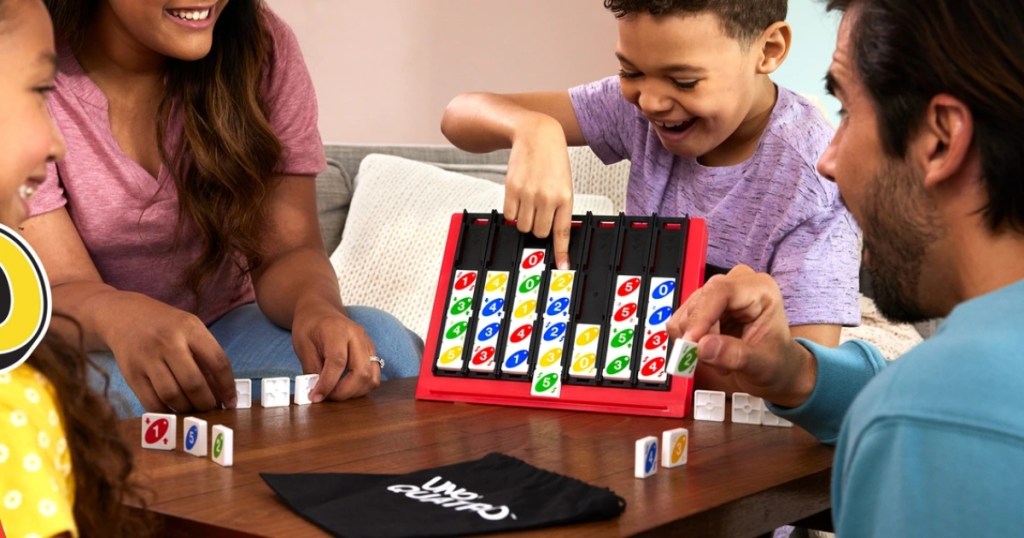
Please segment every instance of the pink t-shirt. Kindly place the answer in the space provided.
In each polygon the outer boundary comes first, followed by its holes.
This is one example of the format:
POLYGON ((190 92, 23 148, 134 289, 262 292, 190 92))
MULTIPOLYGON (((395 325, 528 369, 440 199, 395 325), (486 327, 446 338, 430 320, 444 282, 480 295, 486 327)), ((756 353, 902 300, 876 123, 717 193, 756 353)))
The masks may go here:
MULTIPOLYGON (((226 264, 213 278, 204 292, 203 304, 196 308, 194 296, 183 283, 184 272, 202 251, 190 219, 183 228, 181 247, 173 248, 179 207, 176 189, 168 170, 162 166, 157 179, 124 154, 113 136, 109 120, 107 98, 84 71, 66 45, 59 48, 56 89, 50 101, 50 110, 66 141, 66 158, 50 166, 48 178, 30 202, 33 216, 65 207, 69 214, 104 282, 118 289, 140 293, 195 314, 209 324, 236 306, 255 300, 253 286, 247 278, 240 288, 233 264, 226 264)), ((265 18, 273 41, 272 52, 261 86, 271 123, 284 148, 277 172, 283 175, 315 176, 327 166, 317 123, 318 112, 315 92, 295 35, 287 25, 267 9, 265 18)), ((168 144, 180 138, 182 116, 173 114, 169 123, 168 144)))

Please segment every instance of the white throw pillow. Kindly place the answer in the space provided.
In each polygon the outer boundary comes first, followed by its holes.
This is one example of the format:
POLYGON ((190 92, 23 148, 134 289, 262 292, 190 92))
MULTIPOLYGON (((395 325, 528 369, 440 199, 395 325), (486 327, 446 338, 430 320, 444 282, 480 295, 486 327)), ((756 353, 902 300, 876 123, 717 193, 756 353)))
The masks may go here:
MULTIPOLYGON (((422 337, 426 337, 451 217, 453 213, 501 210, 504 196, 504 186, 492 182, 441 169, 421 162, 383 154, 371 154, 364 158, 355 181, 355 189, 341 243, 331 256, 331 261, 338 276, 342 299, 345 304, 375 307, 390 313, 422 337)), ((615 214, 612 202, 605 196, 575 195, 574 213, 615 214)))

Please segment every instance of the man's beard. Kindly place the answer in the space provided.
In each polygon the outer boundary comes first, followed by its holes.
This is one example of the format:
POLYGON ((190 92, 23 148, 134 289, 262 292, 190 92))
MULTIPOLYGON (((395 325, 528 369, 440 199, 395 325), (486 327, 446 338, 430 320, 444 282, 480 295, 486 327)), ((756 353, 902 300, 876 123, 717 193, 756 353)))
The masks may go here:
POLYGON ((912 323, 932 319, 922 304, 919 286, 927 248, 940 238, 941 228, 934 206, 928 198, 920 180, 908 166, 898 161, 887 161, 874 178, 866 194, 863 229, 865 248, 868 254, 866 269, 870 277, 875 301, 880 312, 891 321, 912 323))

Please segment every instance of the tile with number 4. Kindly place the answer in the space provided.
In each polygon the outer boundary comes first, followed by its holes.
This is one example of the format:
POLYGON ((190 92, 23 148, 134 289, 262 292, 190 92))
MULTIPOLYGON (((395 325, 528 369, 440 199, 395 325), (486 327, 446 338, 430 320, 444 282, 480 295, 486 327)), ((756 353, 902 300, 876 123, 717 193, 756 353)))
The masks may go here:
POLYGON ((636 478, 646 478, 656 473, 658 468, 657 454, 658 448, 658 438, 653 436, 649 436, 637 440, 635 444, 635 467, 634 474, 636 478))

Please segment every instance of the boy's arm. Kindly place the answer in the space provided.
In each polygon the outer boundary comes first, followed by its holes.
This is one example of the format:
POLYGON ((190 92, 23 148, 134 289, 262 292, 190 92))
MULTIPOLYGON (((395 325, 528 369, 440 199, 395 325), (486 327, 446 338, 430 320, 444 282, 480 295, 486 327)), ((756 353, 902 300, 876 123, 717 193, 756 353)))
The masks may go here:
POLYGON ((503 211, 505 217, 516 221, 518 230, 543 238, 552 233, 556 267, 568 270, 568 240, 570 232, 573 201, 573 188, 567 147, 586 144, 567 91, 507 95, 472 93, 459 95, 449 103, 442 118, 441 131, 454 145, 466 151, 485 152, 511 147, 503 211))
POLYGON ((795 338, 803 338, 828 347, 834 347, 839 345, 841 330, 841 325, 821 324, 813 325, 800 325, 790 326, 791 335, 795 338))
POLYGON ((560 127, 567 146, 578 146, 586 144, 567 91, 512 94, 476 93, 464 93, 454 98, 448 105, 442 118, 441 127, 442 133, 456 146, 466 151, 482 153, 502 149, 512 148, 517 140, 550 133, 541 132, 556 126, 560 127))

